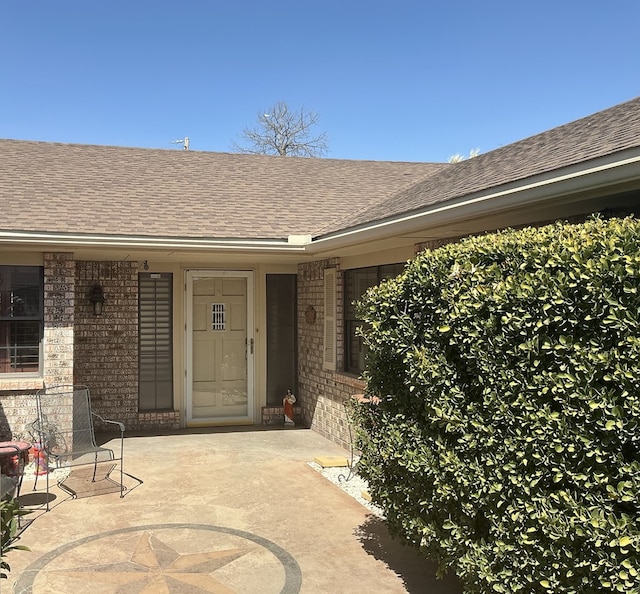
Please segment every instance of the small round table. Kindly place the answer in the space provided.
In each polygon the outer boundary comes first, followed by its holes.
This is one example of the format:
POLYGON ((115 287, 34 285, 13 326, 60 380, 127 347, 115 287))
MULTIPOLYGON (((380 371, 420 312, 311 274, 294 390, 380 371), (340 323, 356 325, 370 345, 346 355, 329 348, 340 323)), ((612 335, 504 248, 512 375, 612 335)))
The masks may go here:
POLYGON ((22 441, 2 441, 0 444, 0 475, 2 475, 0 482, 1 498, 8 496, 12 498, 18 498, 20 493, 24 468, 29 461, 29 451, 32 444, 22 441))

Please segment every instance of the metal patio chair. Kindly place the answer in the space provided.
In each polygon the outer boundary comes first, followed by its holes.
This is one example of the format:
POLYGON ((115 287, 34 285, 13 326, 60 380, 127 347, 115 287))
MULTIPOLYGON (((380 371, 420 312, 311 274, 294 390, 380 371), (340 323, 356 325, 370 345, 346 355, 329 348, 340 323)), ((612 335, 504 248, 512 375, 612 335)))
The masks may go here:
POLYGON ((34 488, 37 488, 38 473, 46 475, 47 511, 49 510, 49 470, 53 465, 57 475, 57 484, 75 499, 77 492, 65 484, 75 467, 86 467, 91 482, 95 483, 99 467, 101 480, 105 480, 120 487, 120 497, 124 497, 123 445, 125 427, 123 423, 106 419, 92 411, 89 387, 74 385, 62 385, 41 389, 36 393, 37 419, 32 425, 36 450, 40 457, 36 462, 38 466, 34 488), (119 448, 115 450, 97 445, 95 440, 94 419, 99 419, 102 423, 115 425, 120 431, 119 448), (120 469, 119 483, 110 476, 118 465, 120 469))

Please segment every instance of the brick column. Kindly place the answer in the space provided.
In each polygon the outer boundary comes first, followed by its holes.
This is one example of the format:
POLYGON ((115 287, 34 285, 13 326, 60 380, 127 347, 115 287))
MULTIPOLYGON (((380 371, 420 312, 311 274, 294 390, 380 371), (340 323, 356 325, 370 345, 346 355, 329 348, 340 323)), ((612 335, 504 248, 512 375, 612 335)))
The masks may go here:
POLYGON ((73 253, 44 253, 44 335, 43 378, 45 386, 50 386, 73 383, 74 343, 74 329, 75 281, 75 265, 73 253))

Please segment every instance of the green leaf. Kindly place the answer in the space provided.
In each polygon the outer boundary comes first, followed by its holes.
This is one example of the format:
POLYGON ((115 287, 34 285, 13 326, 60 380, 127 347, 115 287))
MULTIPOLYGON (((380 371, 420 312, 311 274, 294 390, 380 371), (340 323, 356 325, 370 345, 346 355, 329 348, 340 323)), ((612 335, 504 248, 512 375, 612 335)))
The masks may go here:
POLYGON ((383 406, 363 409, 356 432, 362 472, 368 476, 372 496, 385 510, 390 530, 431 557, 444 560, 441 572, 448 566, 461 566, 471 585, 484 584, 482 591, 549 592, 623 591, 637 594, 640 533, 634 510, 640 488, 640 465, 635 438, 640 428, 640 395, 635 384, 640 374, 640 269, 640 220, 595 218, 580 224, 557 223, 543 227, 504 231, 465 239, 418 255, 391 287, 372 288, 366 295, 362 329, 367 352, 367 368, 363 377, 370 393, 383 397, 383 406))

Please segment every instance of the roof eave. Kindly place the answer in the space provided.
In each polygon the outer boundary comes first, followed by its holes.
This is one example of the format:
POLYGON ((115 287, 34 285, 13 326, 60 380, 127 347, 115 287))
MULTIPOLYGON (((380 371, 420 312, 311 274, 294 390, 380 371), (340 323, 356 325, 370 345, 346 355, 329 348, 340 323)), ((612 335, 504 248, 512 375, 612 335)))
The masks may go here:
POLYGON ((0 244, 65 248, 73 249, 84 248, 137 248, 153 250, 190 251, 206 251, 211 252, 227 251, 245 252, 304 253, 307 236, 291 236, 286 239, 241 239, 183 238, 118 235, 114 236, 98 234, 93 235, 4 230, 0 229, 0 244))
POLYGON ((315 237, 307 249, 308 253, 319 254, 355 244, 376 241, 403 234, 413 233, 427 229, 454 223, 460 220, 500 213, 521 208, 551 203, 558 199, 596 189, 640 180, 640 146, 629 150, 518 181, 507 185, 489 189, 431 205, 419 210, 389 218, 315 237))

